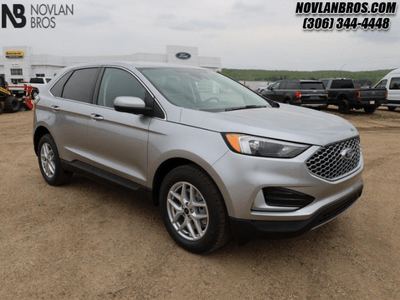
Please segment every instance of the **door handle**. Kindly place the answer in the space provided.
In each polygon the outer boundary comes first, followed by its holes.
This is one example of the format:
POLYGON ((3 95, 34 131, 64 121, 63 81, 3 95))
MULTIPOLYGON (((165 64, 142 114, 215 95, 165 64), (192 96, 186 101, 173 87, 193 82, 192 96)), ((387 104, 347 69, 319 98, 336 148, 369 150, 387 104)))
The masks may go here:
POLYGON ((60 111, 60 107, 58 106, 52 105, 51 107, 53 111, 60 111))
POLYGON ((92 115, 91 113, 91 117, 94 121, 95 120, 99 121, 104 120, 104 117, 100 115, 93 113, 92 115))

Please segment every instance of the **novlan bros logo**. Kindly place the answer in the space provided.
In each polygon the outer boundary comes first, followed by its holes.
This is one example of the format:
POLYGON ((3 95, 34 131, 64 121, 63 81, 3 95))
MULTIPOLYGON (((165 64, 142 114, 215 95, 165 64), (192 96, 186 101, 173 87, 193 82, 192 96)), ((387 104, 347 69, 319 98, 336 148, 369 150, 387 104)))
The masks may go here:
POLYGON ((12 12, 6 4, 2 4, 2 10, 1 15, 2 19, 1 24, 2 22, 2 28, 7 28, 7 19, 10 20, 14 28, 21 28, 25 27, 26 23, 26 18, 24 15, 25 11, 25 7, 23 5, 19 4, 14 4, 13 7, 12 12))
MULTIPOLYGON (((70 15, 74 15, 74 5, 60 4, 62 5, 54 4, 38 4, 34 5, 30 5, 30 28, 56 28, 56 17, 61 15, 65 16, 70 15)), ((6 4, 1 4, 1 28, 6 28, 10 23, 15 28, 24 28, 27 23, 27 18, 25 15, 26 10, 24 5, 20 4, 13 4, 12 7, 6 4)))

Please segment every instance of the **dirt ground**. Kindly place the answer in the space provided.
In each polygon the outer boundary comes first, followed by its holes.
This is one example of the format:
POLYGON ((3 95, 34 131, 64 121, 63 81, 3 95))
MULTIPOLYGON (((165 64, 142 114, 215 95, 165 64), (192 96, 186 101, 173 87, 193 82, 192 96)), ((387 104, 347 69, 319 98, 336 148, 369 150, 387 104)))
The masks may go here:
MULTIPOLYGON (((400 299, 400 110, 391 112, 384 108, 370 115, 360 111, 344 116, 359 129, 365 162, 363 195, 352 208, 333 221, 324 226, 291 240, 254 240, 242 245, 232 242, 216 252, 202 256, 189 253, 176 246, 164 228, 157 208, 116 189, 112 189, 80 176, 75 176, 71 185, 56 187, 48 186, 41 176, 32 144, 32 111, 0 115, 0 299, 254 299, 400 299)), ((329 108, 328 113, 338 113, 329 108)))

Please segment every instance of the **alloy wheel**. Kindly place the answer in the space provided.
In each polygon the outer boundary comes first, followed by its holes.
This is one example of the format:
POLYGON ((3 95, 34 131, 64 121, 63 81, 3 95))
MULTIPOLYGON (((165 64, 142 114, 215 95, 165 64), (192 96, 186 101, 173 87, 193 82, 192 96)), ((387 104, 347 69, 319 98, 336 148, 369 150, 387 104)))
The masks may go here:
POLYGON ((40 152, 41 158, 41 166, 45 174, 48 178, 53 178, 54 175, 56 170, 55 159, 54 153, 52 148, 51 147, 48 143, 44 143, 41 148, 41 154, 40 152))
POLYGON ((190 241, 196 241, 202 238, 205 234, 208 228, 209 222, 209 215, 207 205, 202 195, 195 186, 187 182, 178 182, 171 187, 168 193, 167 206, 168 216, 171 223, 180 236, 190 241))

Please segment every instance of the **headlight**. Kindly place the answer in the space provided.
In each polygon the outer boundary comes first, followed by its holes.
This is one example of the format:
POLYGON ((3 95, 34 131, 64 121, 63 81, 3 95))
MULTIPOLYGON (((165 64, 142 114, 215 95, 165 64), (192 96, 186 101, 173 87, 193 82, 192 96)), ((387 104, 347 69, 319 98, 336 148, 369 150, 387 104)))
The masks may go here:
POLYGON ((310 145, 299 144, 282 141, 273 140, 265 138, 258 137, 240 134, 230 133, 223 135, 225 140, 230 148, 232 150, 239 153, 250 155, 266 157, 277 158, 292 158, 299 155, 310 147, 310 145))

